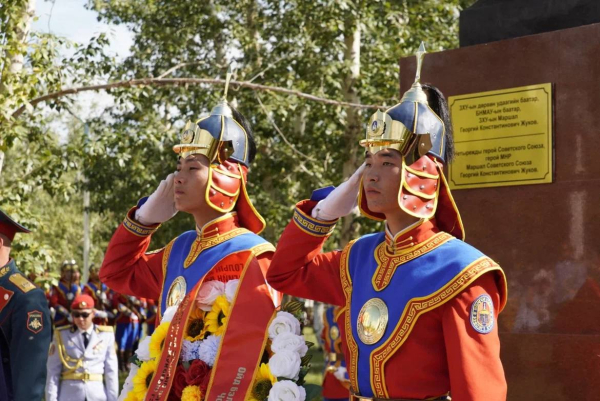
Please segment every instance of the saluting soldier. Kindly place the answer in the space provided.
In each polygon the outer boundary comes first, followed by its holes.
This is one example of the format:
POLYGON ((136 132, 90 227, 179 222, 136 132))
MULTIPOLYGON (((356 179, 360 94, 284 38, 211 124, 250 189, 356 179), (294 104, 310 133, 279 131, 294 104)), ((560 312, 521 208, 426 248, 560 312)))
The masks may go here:
POLYGON ((48 376, 46 390, 46 401, 67 400, 110 401, 117 400, 118 392, 118 367, 115 346, 115 339, 112 327, 93 324, 95 302, 89 295, 83 294, 75 298, 71 306, 73 325, 55 329, 54 340, 50 347, 48 362, 48 376))
POLYGON ((420 84, 420 71, 424 50, 423 46, 418 53, 416 80, 398 104, 384 112, 378 111, 370 118, 365 139, 359 143, 365 148, 365 164, 347 181, 337 188, 315 191, 312 199, 297 204, 292 221, 283 232, 267 276, 268 281, 274 288, 298 297, 310 298, 345 307, 344 332, 347 347, 346 358, 351 387, 351 401, 416 400, 502 401, 506 399, 507 386, 501 361, 497 317, 504 307, 507 297, 506 279, 500 266, 481 252, 464 242, 464 231, 459 213, 443 173, 443 165, 451 159, 451 127, 446 101, 437 88, 420 84), (385 223, 384 231, 363 236, 345 246, 344 251, 320 252, 339 218, 350 213, 356 204, 365 216, 385 223))
POLYGON ((43 291, 34 286, 17 268, 14 259, 10 258, 11 245, 16 233, 29 233, 30 231, 13 220, 0 209, 0 267, 0 315, 0 400, 40 400, 43 396, 46 377, 46 358, 51 336, 51 328, 50 315, 43 291))

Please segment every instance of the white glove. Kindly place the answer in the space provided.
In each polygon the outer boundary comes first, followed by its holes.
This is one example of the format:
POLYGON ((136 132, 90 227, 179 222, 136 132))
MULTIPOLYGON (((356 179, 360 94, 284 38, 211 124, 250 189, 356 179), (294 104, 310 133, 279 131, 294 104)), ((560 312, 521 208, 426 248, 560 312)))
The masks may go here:
POLYGON ((347 370, 345 367, 339 366, 334 373, 334 375, 338 380, 343 382, 348 380, 350 379, 346 378, 347 374, 347 370))
POLYGON ((165 180, 162 180, 155 192, 149 196, 147 200, 135 213, 135 219, 142 224, 147 225, 151 225, 165 222, 174 216, 177 212, 175 207, 174 192, 174 174, 172 173, 167 176, 165 180))
POLYGON ((95 313, 95 317, 102 318, 108 318, 108 315, 106 311, 96 310, 95 313))
POLYGON ((357 205, 357 198, 362 175, 365 167, 364 162, 354 173, 349 179, 341 184, 336 188, 324 199, 318 202, 311 214, 313 218, 323 221, 335 220, 346 215, 350 214, 357 205))

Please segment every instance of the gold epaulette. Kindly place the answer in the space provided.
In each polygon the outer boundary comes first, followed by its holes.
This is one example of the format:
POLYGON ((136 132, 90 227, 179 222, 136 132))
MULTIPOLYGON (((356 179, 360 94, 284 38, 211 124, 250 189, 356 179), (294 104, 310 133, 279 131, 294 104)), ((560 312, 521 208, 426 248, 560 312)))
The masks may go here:
POLYGON ((102 332, 114 332, 114 330, 112 326, 102 325, 97 325, 95 326, 97 330, 97 331, 102 332))
POLYGON ((60 331, 70 329, 71 327, 70 325, 67 325, 63 326, 55 328, 56 331, 60 331))
POLYGON ((13 274, 9 277, 9 281, 13 283, 21 292, 26 293, 32 290, 38 288, 28 280, 25 276, 18 272, 13 274))

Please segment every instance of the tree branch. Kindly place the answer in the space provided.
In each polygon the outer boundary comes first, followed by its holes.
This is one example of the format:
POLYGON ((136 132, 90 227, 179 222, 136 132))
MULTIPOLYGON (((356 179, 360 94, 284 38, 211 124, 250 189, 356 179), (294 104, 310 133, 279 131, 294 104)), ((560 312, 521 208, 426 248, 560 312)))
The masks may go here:
POLYGON ((314 159, 298 150, 295 147, 292 143, 290 143, 286 137, 276 124, 272 117, 272 114, 267 111, 261 100, 259 95, 255 94, 261 108, 268 120, 279 134, 285 143, 296 153, 310 161, 314 161, 314 159))
MULTIPOLYGON (((94 91, 107 90, 125 87, 148 86, 163 86, 196 85, 204 84, 215 85, 224 85, 226 80, 220 79, 196 78, 144 78, 125 81, 119 81, 105 84, 70 88, 38 97, 31 100, 29 104, 34 107, 39 103, 60 98, 61 97, 88 91, 94 91)), ((237 86, 259 91, 266 91, 277 92, 299 97, 313 101, 331 105, 363 109, 379 109, 385 107, 378 105, 370 105, 349 103, 320 97, 290 89, 273 86, 254 84, 249 82, 231 81, 230 86, 237 86)), ((17 118, 26 110, 26 106, 24 105, 13 112, 12 117, 17 118)))

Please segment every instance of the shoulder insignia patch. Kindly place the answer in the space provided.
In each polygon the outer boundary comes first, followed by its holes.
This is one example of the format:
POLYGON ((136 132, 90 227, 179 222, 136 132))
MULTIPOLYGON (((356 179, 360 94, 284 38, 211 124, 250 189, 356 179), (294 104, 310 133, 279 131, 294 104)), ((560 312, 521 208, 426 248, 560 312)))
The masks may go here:
POLYGON ((100 325, 96 325, 96 328, 98 332, 114 332, 114 330, 112 326, 100 325))
POLYGON ((478 332, 482 334, 486 334, 492 331, 495 322, 493 302, 488 294, 482 294, 472 304, 470 314, 470 322, 473 328, 478 332))
POLYGON ((12 283, 18 287, 22 292, 26 293, 36 288, 34 284, 33 284, 28 280, 20 273, 15 273, 10 276, 9 279, 12 283))
POLYGON ((37 334, 42 331, 44 327, 43 322, 43 314, 39 311, 35 310, 28 313, 27 320, 27 329, 35 334, 37 334))
POLYGON ((14 292, 7 289, 1 286, 0 287, 0 311, 1 313, 4 308, 7 304, 8 304, 14 293, 14 292))

